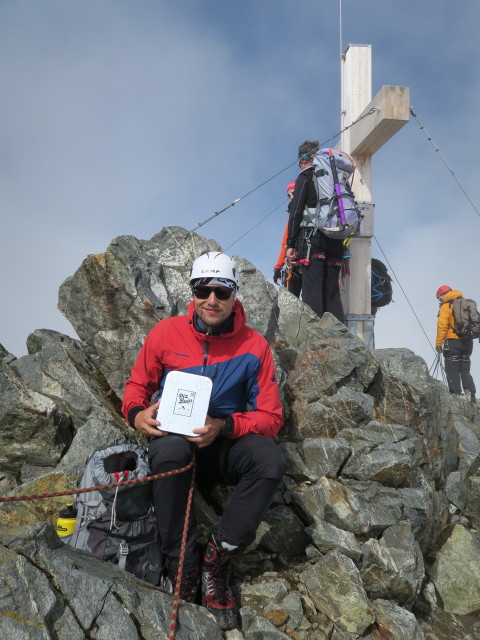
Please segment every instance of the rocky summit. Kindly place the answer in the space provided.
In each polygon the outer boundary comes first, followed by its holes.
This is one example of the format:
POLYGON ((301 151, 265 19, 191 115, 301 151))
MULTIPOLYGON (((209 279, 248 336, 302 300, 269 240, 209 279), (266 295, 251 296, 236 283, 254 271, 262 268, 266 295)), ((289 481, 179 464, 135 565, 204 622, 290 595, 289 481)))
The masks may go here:
MULTIPOLYGON (((474 404, 450 395, 442 383, 430 377, 425 362, 407 349, 371 350, 328 313, 321 319, 282 287, 279 291, 249 262, 237 256, 241 278, 240 298, 245 307, 249 324, 267 338, 272 347, 284 405, 285 424, 277 439, 289 459, 289 469, 249 549, 241 558, 234 587, 241 607, 241 628, 224 634, 202 606, 180 604, 176 637, 185 639, 306 640, 480 640, 480 418, 474 404)), ((147 333, 159 320, 185 312, 190 298, 188 278, 191 262, 206 250, 222 250, 216 242, 177 227, 166 227, 147 242, 128 235, 114 239, 104 253, 87 256, 76 272, 60 286, 58 303, 80 340, 41 328, 27 338, 28 355, 17 358, 0 345, 0 483, 2 496, 26 496, 75 489, 89 454, 97 446, 126 442, 146 444, 120 414, 122 392, 131 367, 147 333)), ((63 544, 54 530, 55 519, 69 497, 0 503, 0 639, 78 640, 82 639, 151 640, 168 637, 172 596, 97 558, 63 544)), ((195 492, 195 506, 203 540, 214 526, 229 491, 220 486, 209 497, 195 492)))

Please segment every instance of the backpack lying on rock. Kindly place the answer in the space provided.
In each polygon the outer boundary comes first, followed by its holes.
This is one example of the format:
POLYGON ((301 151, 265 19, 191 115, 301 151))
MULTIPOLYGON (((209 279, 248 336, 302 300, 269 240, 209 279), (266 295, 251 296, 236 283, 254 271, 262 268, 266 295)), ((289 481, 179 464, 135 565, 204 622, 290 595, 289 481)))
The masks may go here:
MULTIPOLYGON (((132 573, 139 578, 156 585, 160 583, 161 559, 157 528, 153 506, 151 481, 131 485, 77 494, 74 506, 78 512, 74 531, 68 543, 73 547, 87 551, 132 573)), ((146 450, 138 445, 129 443, 96 448, 88 459, 78 488, 94 487, 129 480, 151 476, 146 450)))
POLYGON ((462 339, 475 338, 480 338, 480 317, 475 300, 460 297, 455 299, 451 302, 454 321, 453 331, 462 339))

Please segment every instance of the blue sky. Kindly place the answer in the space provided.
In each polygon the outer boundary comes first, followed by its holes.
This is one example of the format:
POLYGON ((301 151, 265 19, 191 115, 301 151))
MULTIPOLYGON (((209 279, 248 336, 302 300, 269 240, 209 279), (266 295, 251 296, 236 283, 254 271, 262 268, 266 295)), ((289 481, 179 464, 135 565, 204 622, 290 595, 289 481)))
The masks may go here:
MULTIPOLYGON (((478 210, 480 205, 478 105, 480 101, 478 34, 480 25, 480 4, 475 0, 459 4, 444 0, 363 0, 342 0, 342 40, 338 23, 340 0, 181 0, 167 3, 160 0, 17 0, 0 0, 0 218, 1 222, 0 289, 3 310, 0 321, 0 342, 17 356, 24 354, 27 335, 38 327, 76 335, 56 308, 58 288, 88 254, 103 252, 114 237, 126 234, 148 239, 164 226, 176 224, 190 229, 295 161, 297 146, 306 139, 327 140, 340 130, 340 52, 350 44, 371 44, 373 59, 372 96, 385 84, 409 86, 412 106, 478 210)), ((480 301, 477 268, 480 219, 415 121, 411 121, 373 157, 373 199, 376 205, 375 234, 428 335, 434 340, 437 309, 434 292, 445 283, 480 301)), ((271 278, 286 217, 282 207, 242 239, 237 240, 283 201, 286 184, 297 176, 294 166, 198 231, 226 247, 236 242, 230 252, 246 257, 271 278)), ((432 364, 433 352, 397 284, 393 304, 377 313, 376 347, 408 347, 432 364)), ((480 388, 480 352, 476 345, 473 370, 480 388)), ((373 256, 384 260, 374 239, 373 256)))

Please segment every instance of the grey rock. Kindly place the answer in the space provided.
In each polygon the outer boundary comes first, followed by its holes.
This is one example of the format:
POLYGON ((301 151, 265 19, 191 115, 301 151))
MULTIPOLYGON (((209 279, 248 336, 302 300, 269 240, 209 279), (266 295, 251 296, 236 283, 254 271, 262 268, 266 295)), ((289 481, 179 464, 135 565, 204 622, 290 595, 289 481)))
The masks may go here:
MULTIPOLYGON (((1 502, 0 507, 0 527, 24 526, 40 522, 48 522, 55 523, 59 512, 67 503, 73 501, 71 496, 56 496, 48 499, 38 499, 30 501, 23 501, 1 502)), ((76 484, 67 475, 60 471, 56 470, 31 479, 13 488, 10 493, 9 497, 14 498, 25 496, 49 494, 75 490, 76 484)))
POLYGON ((291 416, 286 425, 285 433, 283 434, 282 439, 317 438, 334 438, 342 429, 353 428, 357 426, 351 419, 339 413, 327 405, 322 396, 322 401, 313 401, 292 395, 287 381, 285 388, 285 394, 291 406, 291 416))
MULTIPOLYGON (((88 346, 90 353, 97 358, 101 369, 110 385, 119 396, 122 392, 134 361, 147 334, 158 321, 176 313, 176 300, 170 298, 161 277, 159 264, 151 260, 145 242, 130 236, 123 236, 112 241, 105 253, 88 256, 73 276, 67 279, 60 287, 58 307, 71 323, 80 339, 88 346), (120 343, 123 349, 118 349, 120 343)), ((186 274, 190 257, 182 245, 180 256, 184 257, 183 268, 186 274)), ((170 240, 180 252, 180 243, 175 238, 170 240)))
POLYGON ((257 532, 256 538, 261 546, 273 553, 277 553, 288 558, 303 555, 306 547, 309 542, 309 538, 304 531, 304 525, 295 513, 290 509, 282 504, 269 509, 257 532))
MULTIPOLYGON (((3 605, 9 614, 0 617, 0 638, 43 638, 49 637, 83 639, 95 627, 95 638, 102 639, 130 640, 137 637, 152 640, 168 634, 172 602, 172 596, 139 580, 114 566, 103 562, 86 553, 75 550, 60 542, 52 526, 39 524, 20 530, 0 530, 0 565, 3 605)), ((211 616, 202 608, 181 602, 178 619, 178 637, 202 640, 207 637, 217 640, 222 640, 223 634, 211 616)))
POLYGON ((327 350, 332 351, 340 349, 347 353, 355 371, 352 380, 346 379, 342 382, 359 391, 365 391, 370 385, 377 373, 379 366, 375 355, 369 350, 361 339, 349 332, 347 328, 330 313, 325 313, 319 322, 308 327, 307 337, 302 347, 302 352, 327 350))
POLYGON ((120 426, 126 424, 121 412, 120 401, 108 384, 104 376, 94 361, 88 355, 80 342, 58 332, 42 329, 30 334, 27 340, 29 355, 18 358, 11 367, 29 388, 62 403, 72 417, 75 425, 82 424, 89 418, 100 417, 117 421, 120 426))
POLYGON ((349 386, 342 386, 333 396, 328 396, 324 399, 324 403, 327 407, 331 407, 338 414, 343 416, 358 425, 368 422, 372 419, 374 403, 372 396, 362 392, 357 391, 349 386))
POLYGON ((363 554, 360 571, 364 586, 370 598, 375 599, 381 598, 393 601, 410 609, 419 595, 425 574, 423 558, 420 548, 413 536, 410 523, 405 523, 392 526, 385 530, 381 538, 368 540, 361 548, 363 554))
POLYGON ((273 580, 268 578, 261 581, 255 582, 254 584, 240 585, 239 594, 242 604, 249 604, 249 598, 263 599, 264 603, 266 603, 271 600, 283 598, 289 593, 289 586, 285 579, 281 579, 273 580))
POLYGON ((403 514, 402 501, 397 489, 388 488, 372 482, 360 482, 322 477, 316 485, 300 488, 291 494, 294 502, 304 515, 305 520, 324 520, 343 530, 362 536, 378 535, 385 529, 400 521, 403 514))
POLYGON ((379 638, 391 640, 424 640, 425 638, 420 625, 413 614, 391 601, 383 599, 377 599, 372 602, 372 606, 375 616, 374 632, 366 638, 373 640, 379 638))
POLYGON ((480 530, 480 475, 472 475, 467 478, 466 487, 467 498, 464 512, 465 516, 469 518, 474 527, 480 530))
POLYGON ((459 471, 456 471, 449 474, 446 481, 445 488, 445 492, 449 502, 462 511, 464 510, 467 504, 468 493, 465 481, 464 474, 459 471))
POLYGON ((452 415, 452 421, 458 436, 458 449, 459 463, 458 467, 460 471, 466 472, 477 458, 480 454, 480 443, 479 438, 475 434, 471 427, 471 423, 465 416, 459 415, 452 415))
POLYGON ((338 476, 341 467, 350 453, 350 448, 346 440, 339 438, 307 438, 294 443, 285 443, 283 447, 289 461, 288 473, 293 476, 299 479, 317 480, 324 475, 329 476, 338 476))
POLYGON ((247 606, 240 608, 240 613, 242 629, 245 640, 288 640, 289 636, 280 631, 266 618, 258 614, 258 612, 247 606))
POLYGON ((352 560, 336 551, 332 551, 322 558, 314 565, 300 574, 300 579, 307 589, 317 609, 324 614, 344 631, 361 635, 374 621, 374 616, 357 569, 352 560))
POLYGON ((286 288, 280 287, 277 300, 279 312, 278 315, 278 332, 274 337, 272 343, 273 347, 277 350, 289 348, 298 348, 304 343, 309 324, 318 322, 319 318, 311 309, 311 308, 285 289, 286 288))
POLYGON ((240 273, 241 280, 238 297, 244 306, 247 316, 249 325, 256 330, 268 340, 271 341, 278 329, 278 324, 277 319, 278 315, 277 292, 274 286, 266 280, 265 276, 254 267, 251 263, 244 259, 235 256, 240 273))
POLYGON ((362 553, 354 534, 348 531, 344 531, 325 521, 320 520, 314 522, 314 524, 306 528, 306 532, 310 537, 315 546, 323 555, 330 551, 337 550, 346 556, 357 562, 361 559, 362 553))
POLYGON ((404 519, 408 519, 412 527, 412 531, 421 548, 423 554, 428 554, 436 545, 437 541, 449 520, 448 503, 444 492, 435 490, 434 485, 425 481, 419 487, 407 488, 399 488, 398 492, 403 504, 404 519))
POLYGON ((7 364, 0 363, 0 470, 17 475, 25 464, 46 468, 54 467, 68 448, 73 438, 73 426, 71 416, 66 413, 63 407, 49 398, 28 388, 7 364))
POLYGON ((371 480, 390 487, 399 487, 407 485, 409 480, 415 472, 415 459, 413 455, 415 450, 415 443, 412 440, 369 447, 358 451, 348 460, 342 471, 342 476, 359 480, 371 480))
POLYGON ((471 531, 460 525, 455 525, 450 535, 438 553, 432 568, 430 577, 442 599, 444 610, 449 613, 464 615, 480 612, 480 540, 477 532, 471 531))
POLYGON ((370 391, 375 399, 374 418, 380 422, 403 425, 412 429, 422 436, 423 444, 423 453, 421 463, 422 468, 428 467, 429 472, 436 482, 442 483, 450 472, 456 470, 457 461, 458 437, 451 420, 451 400, 442 385, 430 377, 426 364, 423 360, 407 349, 384 349, 373 351, 380 364, 379 373, 370 391))
POLYGON ((285 596, 281 601, 282 606, 284 607, 288 615, 287 625, 292 629, 299 629, 303 628, 308 629, 310 625, 304 615, 302 603, 301 599, 298 593, 292 592, 285 596))
POLYGON ((0 362, 3 362, 3 364, 10 364, 16 359, 14 355, 12 354, 0 343, 0 362))

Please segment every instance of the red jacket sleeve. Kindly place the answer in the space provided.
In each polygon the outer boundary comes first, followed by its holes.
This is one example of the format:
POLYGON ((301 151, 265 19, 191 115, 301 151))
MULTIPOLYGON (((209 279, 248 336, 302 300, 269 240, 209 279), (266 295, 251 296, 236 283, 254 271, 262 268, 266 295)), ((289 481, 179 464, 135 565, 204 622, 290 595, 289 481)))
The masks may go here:
POLYGON ((285 263, 285 259, 286 243, 288 235, 288 220, 287 222, 284 231, 283 237, 282 240, 281 249, 275 266, 274 269, 281 269, 285 263))
POLYGON ((160 343, 160 325, 156 325, 147 337, 139 353, 131 372, 131 377, 127 380, 123 396, 122 412, 127 419, 130 410, 134 407, 140 406, 147 408, 150 404, 151 399, 158 387, 158 383, 161 379, 163 374, 162 357, 163 350, 160 343))
POLYGON ((260 358, 260 366, 256 377, 251 380, 249 387, 249 403, 254 410, 246 412, 238 412, 233 414, 234 422, 234 431, 232 437, 237 438, 249 433, 258 433, 270 437, 275 436, 283 424, 283 412, 278 383, 275 373, 273 359, 269 345, 263 337, 259 336, 264 343, 260 358))

